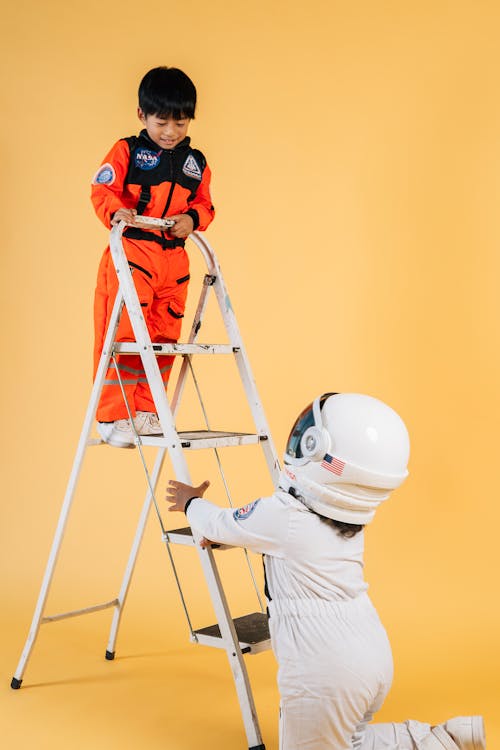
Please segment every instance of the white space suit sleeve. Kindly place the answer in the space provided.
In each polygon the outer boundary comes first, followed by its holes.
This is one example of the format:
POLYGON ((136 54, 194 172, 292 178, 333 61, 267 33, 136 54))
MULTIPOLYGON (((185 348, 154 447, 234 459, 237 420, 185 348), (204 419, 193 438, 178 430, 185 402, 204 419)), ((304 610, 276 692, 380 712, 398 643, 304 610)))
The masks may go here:
POLYGON ((222 508, 200 498, 193 499, 188 508, 187 515, 190 525, 210 541, 237 546, 246 547, 256 553, 270 554, 276 557, 282 557, 288 534, 288 513, 282 503, 277 502, 275 496, 263 498, 238 509, 222 508))

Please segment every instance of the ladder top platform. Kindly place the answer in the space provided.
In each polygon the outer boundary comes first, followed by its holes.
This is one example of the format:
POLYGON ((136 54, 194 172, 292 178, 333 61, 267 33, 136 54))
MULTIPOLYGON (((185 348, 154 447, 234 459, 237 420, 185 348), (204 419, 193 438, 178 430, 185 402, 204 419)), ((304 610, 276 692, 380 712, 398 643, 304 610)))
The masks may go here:
MULTIPOLYGON (((152 343, 151 348, 155 355, 183 355, 206 354, 233 354, 239 351, 239 347, 226 344, 179 343, 152 343)), ((113 345, 113 352, 121 354, 140 354, 145 349, 136 342, 115 342, 113 345)))
MULTIPOLYGON (((193 450, 211 448, 258 444, 260 440, 266 437, 255 434, 223 431, 196 430, 194 431, 179 431, 178 435, 183 448, 193 450)), ((143 446, 170 447, 170 441, 166 438, 162 436, 141 436, 141 442, 143 446)))

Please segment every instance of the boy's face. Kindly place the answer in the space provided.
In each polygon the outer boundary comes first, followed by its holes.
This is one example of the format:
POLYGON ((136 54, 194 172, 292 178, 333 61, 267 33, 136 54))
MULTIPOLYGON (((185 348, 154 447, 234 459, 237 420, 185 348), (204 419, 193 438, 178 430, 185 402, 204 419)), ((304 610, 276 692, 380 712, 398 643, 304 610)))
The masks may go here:
POLYGON ((151 114, 145 115, 142 110, 138 107, 138 116, 145 127, 151 140, 161 148, 169 150, 172 149, 186 137, 190 122, 189 118, 176 119, 172 118, 165 118, 151 114))

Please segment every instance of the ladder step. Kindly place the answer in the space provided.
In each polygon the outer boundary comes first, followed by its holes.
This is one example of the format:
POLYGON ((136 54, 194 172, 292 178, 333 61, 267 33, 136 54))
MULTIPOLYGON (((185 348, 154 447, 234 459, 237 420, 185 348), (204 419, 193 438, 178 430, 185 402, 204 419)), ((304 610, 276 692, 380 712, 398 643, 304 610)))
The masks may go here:
MULTIPOLYGON (((258 444, 261 439, 265 439, 265 437, 254 434, 224 431, 194 430, 196 431, 183 431, 177 432, 183 448, 193 450, 211 448, 258 444)), ((141 441, 143 445, 148 446, 169 447, 170 441, 162 436, 141 436, 141 441)))
MULTIPOLYGON (((233 619, 234 624, 242 652, 253 654, 261 652, 270 648, 270 638, 267 615, 261 612, 257 612, 233 619)), ((198 643, 217 648, 225 649, 225 644, 221 637, 219 625, 217 624, 194 631, 198 643)))
MULTIPOLYGON (((191 527, 185 527, 165 532, 163 535, 163 541, 172 544, 178 544, 188 546, 193 546, 195 543, 192 533, 191 527)), ((235 549, 232 545, 212 543, 211 548, 215 550, 218 549, 222 550, 235 549)))
MULTIPOLYGON (((230 345, 216 344, 207 344, 179 343, 175 344, 169 343, 159 344, 153 343, 152 348, 153 352, 156 356, 165 354, 172 355, 216 354, 233 354, 239 351, 239 347, 234 347, 230 345)), ((137 354, 142 352, 144 348, 140 346, 135 342, 115 342, 113 346, 113 352, 123 354, 137 354)))
POLYGON ((193 537, 191 527, 185 527, 183 528, 175 529, 171 531, 167 531, 165 535, 165 540, 171 543, 185 545, 189 546, 193 546, 195 542, 193 537))

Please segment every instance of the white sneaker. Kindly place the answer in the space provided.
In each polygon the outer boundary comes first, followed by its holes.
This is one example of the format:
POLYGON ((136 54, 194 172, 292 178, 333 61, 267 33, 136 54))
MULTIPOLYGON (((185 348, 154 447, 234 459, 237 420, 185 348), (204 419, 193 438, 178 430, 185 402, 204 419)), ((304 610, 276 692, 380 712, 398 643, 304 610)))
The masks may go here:
POLYGON ((454 717, 443 724, 432 728, 432 732, 435 736, 447 750, 455 750, 456 747, 460 750, 486 750, 484 721, 481 716, 454 717))
POLYGON ((128 419, 122 419, 111 422, 97 422, 97 430, 102 440, 113 447, 126 448, 135 448, 135 435, 128 419))
POLYGON ((146 436, 163 435, 163 431, 157 415, 155 413, 142 411, 137 411, 134 420, 135 429, 139 435, 146 436))

